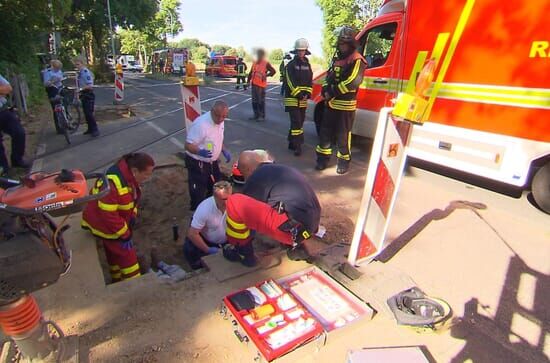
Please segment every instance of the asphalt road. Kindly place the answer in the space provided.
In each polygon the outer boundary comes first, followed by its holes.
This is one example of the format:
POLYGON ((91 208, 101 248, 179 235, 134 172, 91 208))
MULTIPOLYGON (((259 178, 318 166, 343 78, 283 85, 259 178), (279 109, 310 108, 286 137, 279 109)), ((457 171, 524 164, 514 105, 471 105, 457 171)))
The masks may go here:
MULTIPOLYGON (((125 103, 137 111, 139 117, 112 123, 102 124, 100 119, 101 137, 94 139, 82 134, 85 129, 85 124, 73 137, 73 145, 67 146, 63 138, 54 134, 53 126, 45 131, 42 142, 39 146, 33 170, 53 171, 63 168, 79 168, 85 171, 103 170, 114 160, 124 153, 137 150, 146 150, 156 153, 172 154, 182 150, 185 137, 185 128, 181 104, 180 85, 174 81, 158 81, 147 79, 143 75, 126 74, 125 103)), ((334 201, 335 205, 354 216, 358 208, 368 163, 370 141, 364 139, 354 143, 352 171, 345 177, 337 176, 332 168, 320 174, 313 170, 315 156, 314 149, 317 139, 313 122, 306 122, 305 129, 306 144, 303 157, 295 158, 285 149, 289 121, 283 107, 278 85, 268 86, 266 107, 267 118, 265 122, 247 121, 252 114, 249 92, 235 91, 232 80, 218 80, 215 84, 200 87, 202 111, 208 111, 215 100, 224 99, 230 107, 229 118, 226 122, 226 143, 235 156, 245 148, 264 148, 269 150, 282 162, 290 163, 301 169, 313 179, 318 191, 327 194, 342 194, 344 200, 334 201)), ((528 200, 526 192, 520 199, 513 198, 416 168, 411 168, 409 174, 429 185, 437 185, 447 190, 463 194, 465 198, 477 200, 504 210, 515 210, 532 220, 548 224, 548 216, 533 207, 528 200)), ((112 104, 113 88, 108 86, 96 88, 96 106, 112 104)))

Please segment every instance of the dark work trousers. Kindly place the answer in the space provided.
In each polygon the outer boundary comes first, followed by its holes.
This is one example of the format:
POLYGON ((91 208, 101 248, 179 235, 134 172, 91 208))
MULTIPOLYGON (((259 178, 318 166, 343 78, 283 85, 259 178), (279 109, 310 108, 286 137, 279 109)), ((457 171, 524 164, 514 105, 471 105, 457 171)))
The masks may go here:
POLYGON ((351 160, 351 154, 350 150, 351 146, 351 132, 355 116, 355 111, 348 111, 336 110, 326 106, 321 124, 319 139, 319 144, 317 147, 317 155, 318 159, 322 159, 329 160, 332 153, 332 141, 335 141, 337 149, 337 157, 344 160, 351 160))
POLYGON ((292 107, 287 106, 286 109, 289 114, 290 120, 290 127, 288 136, 288 140, 294 148, 301 146, 304 142, 304 132, 303 127, 305 119, 306 113, 306 108, 292 107))
POLYGON ((46 91, 50 100, 50 102, 52 109, 54 124, 57 133, 62 133, 62 131, 58 123, 57 117, 55 111, 55 102, 51 102, 51 99, 57 96, 59 90, 55 87, 48 87, 47 86, 46 91))
POLYGON ((283 96, 284 96, 285 88, 285 79, 283 76, 281 80, 280 95, 283 96))
POLYGON ((186 153, 185 160, 188 173, 188 180, 191 210, 195 210, 203 200, 212 195, 213 189, 213 184, 221 179, 221 173, 219 167, 218 161, 208 162, 204 162, 193 158, 186 153))
POLYGON ((242 82, 243 88, 245 91, 248 87, 247 83, 246 76, 237 76, 236 79, 236 88, 239 89, 242 82))
MULTIPOLYGON (((183 248, 183 252, 186 259, 192 269, 198 269, 202 267, 201 258, 208 255, 208 254, 204 252, 199 248, 186 236, 185 242, 183 248)), ((212 243, 204 238, 201 233, 201 236, 205 242, 209 247, 214 247, 221 248, 221 245, 212 243)))
POLYGON ((86 91, 81 91, 80 95, 80 99, 82 104, 83 111, 88 127, 88 131, 93 132, 99 130, 95 118, 94 114, 95 94, 90 90, 84 90, 86 91))
POLYGON ((255 118, 265 118, 265 98, 266 92, 265 88, 254 85, 252 85, 252 105, 255 118))
MULTIPOLYGON (((15 111, 7 109, 0 111, 0 137, 2 137, 2 133, 8 134, 12 138, 11 151, 11 161, 12 165, 17 165, 22 163, 25 150, 26 137, 24 128, 22 126, 19 118, 15 111)), ((5 152, 3 142, 0 142, 0 165, 5 171, 9 169, 9 164, 5 152)))

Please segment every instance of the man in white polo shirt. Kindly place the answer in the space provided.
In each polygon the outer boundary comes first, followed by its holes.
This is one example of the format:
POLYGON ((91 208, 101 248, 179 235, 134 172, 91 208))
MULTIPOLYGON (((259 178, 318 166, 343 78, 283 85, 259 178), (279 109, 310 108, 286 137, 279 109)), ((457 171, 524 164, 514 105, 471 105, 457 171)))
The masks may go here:
POLYGON ((211 254, 217 253, 220 247, 226 243, 226 201, 232 193, 232 187, 230 183, 226 181, 219 181, 214 184, 213 189, 213 196, 206 199, 200 203, 193 216, 190 228, 188 230, 183 249, 185 258, 193 269, 202 268, 201 257, 211 254))
POLYGON ((191 202, 191 210, 195 210, 200 203, 206 198, 212 194, 212 190, 213 184, 221 179, 221 174, 218 161, 220 155, 222 153, 228 163, 231 159, 231 155, 229 151, 224 148, 224 121, 228 114, 228 105, 223 101, 217 100, 210 111, 198 117, 192 124, 188 132, 185 145, 186 155, 185 161, 188 172, 188 176, 189 190, 191 202))

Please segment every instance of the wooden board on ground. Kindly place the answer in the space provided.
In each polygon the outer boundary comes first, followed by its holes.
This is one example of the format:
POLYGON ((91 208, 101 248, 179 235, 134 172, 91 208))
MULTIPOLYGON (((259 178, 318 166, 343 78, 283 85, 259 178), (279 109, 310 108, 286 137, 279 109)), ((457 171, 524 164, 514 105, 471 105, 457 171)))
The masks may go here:
POLYGON ((266 270, 280 265, 282 261, 282 253, 278 252, 276 253, 263 256, 259 256, 259 263, 254 267, 247 267, 238 262, 232 262, 227 260, 223 257, 222 253, 206 256, 202 258, 203 263, 207 266, 218 282, 222 282, 248 274, 260 270, 266 270))

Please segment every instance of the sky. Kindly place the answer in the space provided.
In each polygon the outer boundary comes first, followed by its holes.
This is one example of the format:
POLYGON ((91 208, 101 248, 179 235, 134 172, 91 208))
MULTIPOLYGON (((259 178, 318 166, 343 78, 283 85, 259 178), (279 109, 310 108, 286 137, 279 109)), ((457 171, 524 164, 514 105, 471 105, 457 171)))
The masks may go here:
POLYGON ((183 0, 180 9, 180 19, 185 30, 174 39, 191 38, 197 38, 209 44, 225 44, 235 47, 243 46, 249 53, 254 47, 262 46, 267 49, 281 48, 285 51, 290 50, 297 38, 305 38, 309 41, 311 52, 315 55, 322 56, 321 42, 323 22, 321 9, 315 5, 315 0, 236 0, 232 1, 222 0, 183 0))

